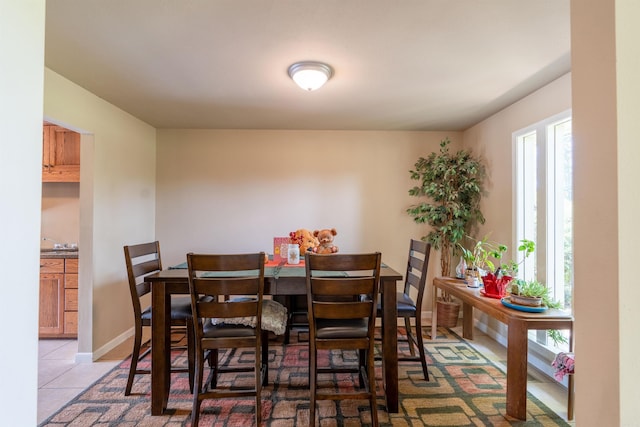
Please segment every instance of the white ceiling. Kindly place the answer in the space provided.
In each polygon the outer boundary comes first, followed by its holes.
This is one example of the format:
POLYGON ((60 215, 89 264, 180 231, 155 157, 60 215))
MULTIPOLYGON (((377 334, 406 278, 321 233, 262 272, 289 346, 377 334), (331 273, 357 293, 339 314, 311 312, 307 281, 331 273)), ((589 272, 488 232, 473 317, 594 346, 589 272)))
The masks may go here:
POLYGON ((293 129, 371 130, 463 130, 570 71, 570 41, 569 0, 118 0, 47 0, 45 66, 157 128, 293 129), (322 89, 305 93, 287 76, 288 65, 301 60, 323 61, 333 66, 334 76, 322 89))

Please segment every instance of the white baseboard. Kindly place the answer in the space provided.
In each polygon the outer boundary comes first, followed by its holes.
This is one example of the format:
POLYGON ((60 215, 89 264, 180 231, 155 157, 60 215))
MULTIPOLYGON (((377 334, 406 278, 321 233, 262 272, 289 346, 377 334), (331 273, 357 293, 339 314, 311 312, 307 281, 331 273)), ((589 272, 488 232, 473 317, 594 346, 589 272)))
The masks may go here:
POLYGON ((90 363, 94 362, 99 359, 103 356, 134 335, 134 329, 133 327, 128 330, 124 332, 93 352, 87 353, 77 353, 75 359, 76 363, 90 363))

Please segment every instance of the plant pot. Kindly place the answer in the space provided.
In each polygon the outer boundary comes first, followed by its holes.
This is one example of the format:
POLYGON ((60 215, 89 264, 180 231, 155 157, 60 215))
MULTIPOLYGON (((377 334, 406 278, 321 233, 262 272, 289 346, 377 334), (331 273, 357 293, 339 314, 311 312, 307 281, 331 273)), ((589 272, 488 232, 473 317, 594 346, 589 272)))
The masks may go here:
POLYGON ((460 304, 456 302, 451 302, 438 299, 437 304, 437 326, 448 328, 452 328, 456 326, 458 321, 460 308, 460 304))
POLYGON ((505 296, 508 286, 512 280, 512 277, 506 275, 498 278, 492 273, 488 273, 488 274, 482 277, 485 293, 492 295, 505 296))
POLYGON ((525 306, 538 307, 542 305, 542 297, 530 297, 511 294, 510 297, 510 302, 514 304, 521 305, 525 306))
POLYGON ((465 278, 465 283, 466 281, 468 287, 474 288, 478 288, 480 285, 480 278, 479 271, 475 268, 468 268, 466 269, 465 278))

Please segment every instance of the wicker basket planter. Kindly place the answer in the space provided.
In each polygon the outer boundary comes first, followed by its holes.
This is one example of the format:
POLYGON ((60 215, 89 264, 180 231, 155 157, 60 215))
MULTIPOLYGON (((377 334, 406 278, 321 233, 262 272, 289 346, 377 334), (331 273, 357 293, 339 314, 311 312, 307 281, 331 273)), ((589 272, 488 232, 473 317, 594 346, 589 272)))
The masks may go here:
POLYGON ((456 302, 449 302, 438 298, 437 305, 437 326, 448 328, 452 328, 456 326, 458 321, 460 308, 460 304, 456 302))

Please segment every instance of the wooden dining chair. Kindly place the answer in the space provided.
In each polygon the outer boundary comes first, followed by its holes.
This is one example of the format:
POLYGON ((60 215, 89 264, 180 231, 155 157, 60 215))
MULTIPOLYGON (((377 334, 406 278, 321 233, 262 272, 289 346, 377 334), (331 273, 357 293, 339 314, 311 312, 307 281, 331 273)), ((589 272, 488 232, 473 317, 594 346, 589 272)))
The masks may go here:
MULTIPOLYGON (((397 308, 398 318, 403 318, 407 337, 399 336, 398 341, 403 341, 408 343, 410 355, 399 355, 398 361, 420 361, 425 381, 429 381, 428 367, 425 353, 422 320, 422 308, 426 285, 426 281, 429 263, 431 244, 423 241, 411 239, 410 243, 404 287, 403 291, 397 293, 397 308), (413 330, 411 319, 415 321, 415 333, 413 330), (417 356, 415 349, 419 351, 417 356)), ((378 302, 378 316, 382 318, 382 307, 378 302)))
MULTIPOLYGON (((162 270, 162 266, 159 241, 146 243, 124 246, 124 252, 130 292, 134 314, 134 343, 125 394, 126 396, 130 395, 136 374, 150 374, 150 369, 138 369, 138 363, 150 353, 151 349, 150 339, 144 343, 145 351, 141 354, 143 334, 143 327, 151 327, 152 319, 151 308, 148 301, 143 302, 145 296, 151 293, 151 284, 145 281, 144 277, 152 273, 162 270)), ((183 338, 177 342, 183 341, 185 333, 189 339, 191 327, 191 302, 190 297, 172 297, 171 302, 171 316, 170 323, 172 330, 180 333, 183 338)), ((189 367, 171 367, 171 372, 190 372, 189 367)), ((187 349, 189 346, 175 345, 171 348, 182 349, 187 349)), ((190 385, 192 382, 192 375, 190 375, 190 385)), ((187 357, 191 360, 192 356, 187 357)))
POLYGON ((371 422, 374 427, 378 425, 374 363, 374 338, 376 311, 376 300, 379 286, 381 253, 316 255, 307 253, 305 261, 309 326, 310 364, 309 372, 310 394, 310 424, 315 425, 316 400, 368 399, 371 407, 371 422), (358 364, 352 367, 318 367, 318 351, 329 351, 334 349, 349 351, 354 350, 358 352, 358 364), (330 387, 321 386, 318 381, 319 374, 357 372, 359 381, 360 389, 352 392, 337 389, 336 384, 332 383, 330 387))
POLYGON ((193 389, 192 425, 197 426, 199 421, 200 407, 203 400, 208 399, 233 398, 255 396, 255 413, 256 425, 261 426, 261 389, 268 376, 268 338, 261 328, 264 285, 264 253, 228 255, 198 254, 188 253, 187 258, 192 313, 195 335, 195 379, 193 389), (219 350, 225 349, 248 348, 255 349, 255 362, 252 367, 228 366, 220 366, 218 359, 219 350), (228 372, 248 372, 255 372, 255 383, 247 387, 218 387, 218 375, 228 372), (211 370, 203 388, 204 366, 205 358, 209 363, 211 370))

